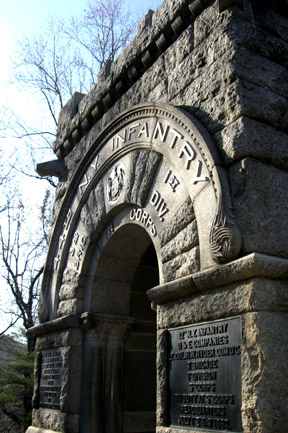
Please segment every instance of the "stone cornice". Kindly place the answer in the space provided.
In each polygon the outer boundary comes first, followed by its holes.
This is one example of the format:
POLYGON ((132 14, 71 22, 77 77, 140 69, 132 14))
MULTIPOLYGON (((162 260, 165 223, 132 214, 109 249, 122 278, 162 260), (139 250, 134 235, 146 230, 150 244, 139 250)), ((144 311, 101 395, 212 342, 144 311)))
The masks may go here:
POLYGON ((66 330, 73 328, 78 328, 83 325, 86 330, 95 327, 97 323, 102 323, 115 324, 119 327, 124 324, 126 327, 131 325, 135 322, 135 318, 117 315, 101 314, 85 312, 81 316, 73 314, 42 323, 33 327, 28 330, 28 334, 29 333, 35 336, 39 336, 53 332, 61 331, 66 330))
POLYGON ((62 330, 73 328, 79 328, 80 324, 80 317, 73 314, 59 318, 37 325, 33 327, 28 330, 28 333, 34 335, 34 336, 38 336, 62 330))
POLYGON ((76 144, 109 109, 147 70, 158 58, 177 38, 188 26, 211 2, 211 0, 179 0, 176 2, 164 2, 151 17, 152 24, 143 28, 112 64, 108 76, 103 82, 99 81, 83 99, 79 103, 77 113, 71 121, 68 128, 58 130, 58 137, 54 144, 53 148, 58 158, 63 158, 71 151, 76 144))
POLYGON ((155 304, 162 304, 169 301, 193 295, 194 293, 224 286, 252 278, 264 278, 282 280, 288 279, 288 259, 266 255, 259 253, 252 253, 235 261, 203 271, 198 272, 192 275, 157 286, 151 289, 147 292, 149 299, 155 304))

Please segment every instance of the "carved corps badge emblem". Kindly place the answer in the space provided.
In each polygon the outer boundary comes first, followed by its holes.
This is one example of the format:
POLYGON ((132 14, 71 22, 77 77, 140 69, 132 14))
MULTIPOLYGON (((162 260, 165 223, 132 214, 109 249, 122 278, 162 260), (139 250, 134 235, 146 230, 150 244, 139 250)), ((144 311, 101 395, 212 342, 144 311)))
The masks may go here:
POLYGON ((125 184, 125 180, 126 174, 125 167, 123 163, 119 163, 114 166, 112 170, 108 179, 107 186, 107 199, 110 205, 111 204, 115 204, 119 199, 124 189, 125 184))

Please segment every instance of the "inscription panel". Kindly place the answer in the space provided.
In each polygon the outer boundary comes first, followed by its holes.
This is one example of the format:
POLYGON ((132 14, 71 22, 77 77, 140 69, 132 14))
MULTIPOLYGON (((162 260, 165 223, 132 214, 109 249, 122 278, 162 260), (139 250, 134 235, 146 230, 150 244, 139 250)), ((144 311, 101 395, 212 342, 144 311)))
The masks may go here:
POLYGON ((60 410, 60 405, 61 383, 62 375, 63 353, 62 349, 49 349, 42 352, 41 378, 40 379, 40 396, 39 407, 60 410))
POLYGON ((169 356, 168 360, 170 395, 170 419, 171 425, 184 428, 229 431, 238 432, 242 431, 241 412, 241 319, 236 317, 231 319, 223 320, 184 327, 169 330, 169 356))

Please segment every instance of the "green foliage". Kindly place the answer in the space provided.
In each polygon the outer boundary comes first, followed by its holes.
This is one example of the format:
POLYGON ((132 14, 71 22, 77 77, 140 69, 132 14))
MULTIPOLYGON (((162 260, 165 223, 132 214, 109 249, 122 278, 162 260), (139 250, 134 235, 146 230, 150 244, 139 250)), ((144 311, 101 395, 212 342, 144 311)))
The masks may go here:
POLYGON ((6 360, 1 359, 0 374, 0 410, 18 426, 19 431, 24 432, 31 423, 31 418, 32 406, 31 402, 32 398, 34 380, 33 376, 34 356, 33 352, 28 353, 26 347, 19 344, 13 350, 6 358, 6 360))

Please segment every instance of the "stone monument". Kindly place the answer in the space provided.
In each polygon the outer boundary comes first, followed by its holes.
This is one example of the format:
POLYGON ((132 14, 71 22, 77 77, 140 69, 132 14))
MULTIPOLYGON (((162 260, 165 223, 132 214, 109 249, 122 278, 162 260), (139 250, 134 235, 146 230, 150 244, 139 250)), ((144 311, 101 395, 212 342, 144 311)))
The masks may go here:
POLYGON ((100 72, 98 84, 86 95, 75 94, 61 112, 54 150, 59 159, 38 165, 39 174, 59 176, 54 209, 54 217, 43 280, 39 313, 40 323, 29 331, 36 337, 36 350, 33 423, 26 433, 180 433, 203 432, 288 433, 286 409, 288 394, 286 369, 287 355, 287 309, 288 245, 287 241, 288 185, 288 103, 288 10, 286 2, 247 0, 166 0, 155 13, 150 11, 139 24, 136 37, 114 63, 100 72))

